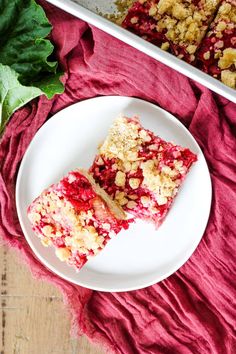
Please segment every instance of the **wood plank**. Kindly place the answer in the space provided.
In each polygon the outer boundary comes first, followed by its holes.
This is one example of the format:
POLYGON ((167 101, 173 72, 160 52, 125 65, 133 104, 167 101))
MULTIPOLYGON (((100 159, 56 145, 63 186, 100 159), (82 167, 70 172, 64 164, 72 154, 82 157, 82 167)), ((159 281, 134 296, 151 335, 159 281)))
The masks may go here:
POLYGON ((1 275, 0 284, 0 317, 0 329, 1 333, 0 344, 0 354, 99 354, 103 354, 104 350, 99 346, 91 344, 85 336, 78 339, 71 339, 70 334, 70 322, 69 315, 63 304, 62 296, 58 290, 45 282, 33 279, 27 267, 21 264, 12 250, 9 250, 5 247, 0 247, 0 271, 1 275))

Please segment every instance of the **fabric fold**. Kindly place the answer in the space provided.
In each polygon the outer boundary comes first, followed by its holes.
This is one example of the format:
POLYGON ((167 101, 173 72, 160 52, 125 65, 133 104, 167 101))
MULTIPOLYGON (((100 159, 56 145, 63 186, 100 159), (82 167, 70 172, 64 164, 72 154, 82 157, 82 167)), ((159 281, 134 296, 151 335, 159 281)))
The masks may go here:
POLYGON ((25 107, 14 113, 0 142, 0 235, 6 244, 19 250, 18 254, 29 266, 33 275, 57 286, 62 292, 72 316, 73 335, 86 334, 92 341, 102 343, 109 353, 130 354, 214 354, 231 354, 236 352, 236 287, 235 283, 236 265, 236 201, 236 105, 210 91, 206 88, 157 61, 101 31, 43 1, 41 2, 53 27, 52 39, 56 47, 56 54, 64 71, 65 93, 49 101, 44 97, 34 100, 25 107), (39 262, 30 249, 22 233, 17 216, 14 196, 16 178, 21 160, 32 138, 45 121, 57 112, 75 102, 100 95, 122 95, 136 97, 153 102, 173 114, 189 129, 200 145, 205 155, 210 170, 213 187, 213 200, 210 218, 203 238, 197 249, 187 263, 178 271, 167 279, 146 289, 124 293, 107 293, 91 291, 67 282, 53 274, 39 262))

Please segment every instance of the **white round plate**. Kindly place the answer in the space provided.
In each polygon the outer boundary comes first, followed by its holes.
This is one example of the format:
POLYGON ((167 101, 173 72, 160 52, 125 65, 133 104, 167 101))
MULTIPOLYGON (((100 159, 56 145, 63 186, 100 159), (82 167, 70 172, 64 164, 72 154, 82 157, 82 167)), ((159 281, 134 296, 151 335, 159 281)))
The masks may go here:
POLYGON ((56 274, 69 281, 94 290, 111 291, 126 291, 146 287, 164 279, 180 268, 192 254, 200 241, 205 229, 209 216, 211 201, 211 182, 207 165, 199 146, 191 134, 177 119, 167 112, 152 104, 139 99, 115 96, 107 96, 86 100, 73 105, 59 112, 42 126, 33 139, 22 161, 18 175, 16 189, 16 202, 19 219, 26 238, 33 251, 40 261, 56 274), (97 146, 106 137, 109 128, 114 120, 120 113, 130 116, 138 115, 143 126, 163 138, 189 148, 198 155, 198 160, 192 167, 175 200, 170 211, 161 227, 157 231, 153 225, 139 220, 126 231, 122 231, 116 238, 112 239, 101 253, 86 264, 80 272, 62 262, 56 258, 53 248, 44 248, 34 234, 28 220, 26 211, 29 204, 49 185, 58 181, 69 171, 79 167, 89 168, 96 153, 97 146))

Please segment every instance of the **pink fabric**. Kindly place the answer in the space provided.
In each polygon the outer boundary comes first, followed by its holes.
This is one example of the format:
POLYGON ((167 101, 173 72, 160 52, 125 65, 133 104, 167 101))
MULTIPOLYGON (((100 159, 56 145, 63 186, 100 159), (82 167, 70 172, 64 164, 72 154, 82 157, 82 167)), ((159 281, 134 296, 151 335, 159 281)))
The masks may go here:
POLYGON ((236 353, 236 283, 235 279, 236 269, 236 184, 236 105, 213 93, 207 89, 123 43, 48 4, 42 2, 54 27, 52 37, 57 49, 58 59, 66 71, 65 79, 66 87, 65 93, 49 102, 45 97, 35 100, 14 114, 7 127, 0 146, 0 234, 8 245, 19 250, 19 254, 29 265, 33 275, 55 284, 62 292, 72 314, 73 330, 74 334, 85 333, 91 340, 103 343, 110 352, 126 354, 146 353, 195 354, 216 353, 229 354, 236 353), (210 219, 202 241, 189 261, 176 273, 160 283, 146 289, 124 293, 106 293, 87 290, 64 281, 47 270, 33 255, 22 233, 17 217, 14 196, 17 171, 27 146, 39 128, 51 115, 74 102, 94 96, 111 94, 141 97, 162 107, 177 116, 189 129, 201 146, 209 165, 213 186, 213 201, 210 219))

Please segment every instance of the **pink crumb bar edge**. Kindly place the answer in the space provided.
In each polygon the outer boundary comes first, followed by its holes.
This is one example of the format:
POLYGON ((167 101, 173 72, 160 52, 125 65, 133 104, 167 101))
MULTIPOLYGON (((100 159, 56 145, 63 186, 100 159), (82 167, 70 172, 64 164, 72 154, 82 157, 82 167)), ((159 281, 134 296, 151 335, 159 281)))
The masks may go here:
POLYGON ((102 197, 99 191, 96 190, 95 186, 91 184, 92 177, 77 170, 71 172, 57 183, 44 190, 29 206, 27 212, 33 230, 40 239, 44 246, 54 246, 57 257, 68 264, 74 266, 78 271, 92 257, 98 254, 104 248, 108 241, 122 230, 128 228, 130 222, 126 220, 125 213, 119 208, 119 219, 113 210, 111 210, 106 197, 102 191, 102 197))

